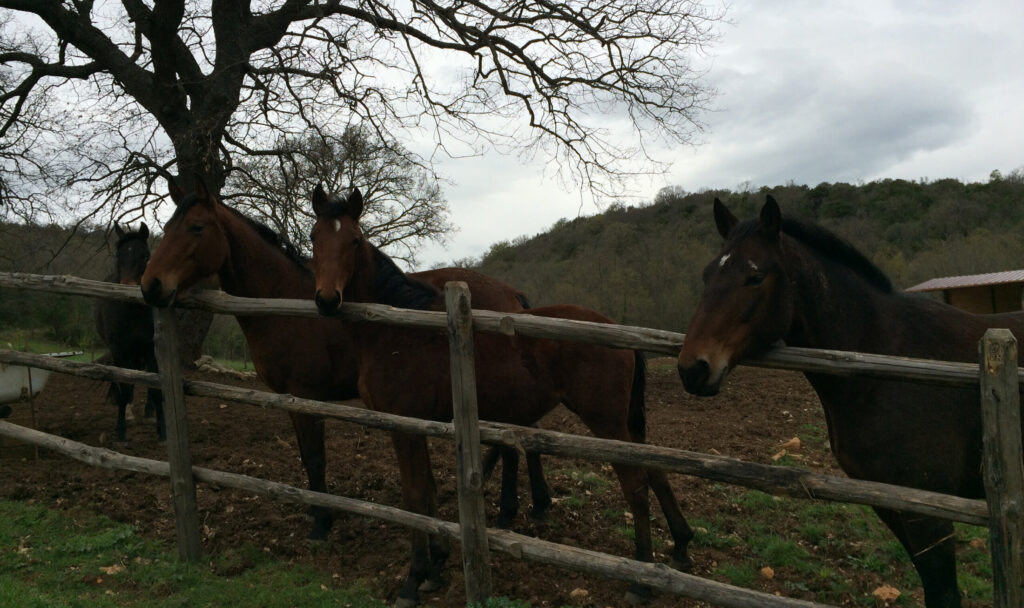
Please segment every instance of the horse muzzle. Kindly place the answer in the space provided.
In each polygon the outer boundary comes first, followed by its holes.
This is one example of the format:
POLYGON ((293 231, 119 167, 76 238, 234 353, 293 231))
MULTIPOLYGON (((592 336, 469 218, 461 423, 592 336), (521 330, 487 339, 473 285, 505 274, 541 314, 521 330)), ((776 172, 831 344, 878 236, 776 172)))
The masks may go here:
POLYGON ((336 289, 331 292, 325 292, 317 289, 314 296, 314 301, 321 315, 328 316, 336 315, 339 311, 342 300, 341 294, 336 289))
POLYGON ((161 280, 153 278, 148 284, 144 282, 140 285, 144 300, 148 304, 152 306, 163 307, 170 305, 174 301, 176 294, 176 288, 165 293, 161 280))
POLYGON ((679 375, 686 391, 697 396, 713 396, 718 394, 725 372, 717 374, 717 378, 712 379, 712 371, 708 362, 702 359, 698 359, 691 365, 685 366, 680 363, 677 367, 679 375))

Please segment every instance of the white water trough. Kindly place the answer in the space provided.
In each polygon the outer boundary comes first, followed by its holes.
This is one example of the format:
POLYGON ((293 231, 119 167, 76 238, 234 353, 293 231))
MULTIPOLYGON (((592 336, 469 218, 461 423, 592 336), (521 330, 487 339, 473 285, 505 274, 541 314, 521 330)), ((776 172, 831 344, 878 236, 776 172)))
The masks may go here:
MULTIPOLYGON (((8 416, 11 412, 10 408, 4 404, 31 400, 43 389, 51 373, 47 370, 16 365, 11 365, 0 363, 0 418, 8 416)), ((81 354, 81 351, 73 352, 47 353, 47 356, 66 357, 81 354)))

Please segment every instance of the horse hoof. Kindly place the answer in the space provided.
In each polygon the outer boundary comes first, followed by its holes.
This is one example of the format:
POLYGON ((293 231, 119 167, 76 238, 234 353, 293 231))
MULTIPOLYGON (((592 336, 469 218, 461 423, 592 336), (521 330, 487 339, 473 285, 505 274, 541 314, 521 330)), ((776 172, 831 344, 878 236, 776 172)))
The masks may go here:
POLYGON ((419 591, 428 593, 437 591, 443 588, 444 584, 444 580, 432 579, 427 579, 422 582, 418 588, 419 591))
POLYGON ((393 608, 414 608, 420 603, 415 599, 413 599, 400 597, 396 599, 393 608))
POLYGON ((692 572, 694 564, 693 560, 687 557, 683 559, 674 558, 670 560, 669 565, 672 568, 678 571, 687 573, 692 572))

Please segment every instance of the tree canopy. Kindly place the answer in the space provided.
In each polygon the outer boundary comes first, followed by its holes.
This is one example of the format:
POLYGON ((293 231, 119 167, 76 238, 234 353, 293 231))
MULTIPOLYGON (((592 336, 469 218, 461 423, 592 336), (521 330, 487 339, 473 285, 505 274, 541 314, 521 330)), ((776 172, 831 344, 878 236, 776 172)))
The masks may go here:
POLYGON ((292 142, 357 127, 389 145, 419 141, 424 158, 437 152, 474 153, 487 146, 543 156, 594 192, 611 193, 623 173, 656 168, 642 146, 656 136, 685 144, 700 126, 697 117, 712 95, 692 61, 712 39, 721 14, 694 0, 524 2, 520 0, 393 1, 383 0, 215 0, 205 3, 170 0, 0 0, 0 193, 4 216, 134 219, 166 193, 157 177, 177 174, 187 188, 194 173, 219 192, 235 169, 260 158, 280 158, 292 142))

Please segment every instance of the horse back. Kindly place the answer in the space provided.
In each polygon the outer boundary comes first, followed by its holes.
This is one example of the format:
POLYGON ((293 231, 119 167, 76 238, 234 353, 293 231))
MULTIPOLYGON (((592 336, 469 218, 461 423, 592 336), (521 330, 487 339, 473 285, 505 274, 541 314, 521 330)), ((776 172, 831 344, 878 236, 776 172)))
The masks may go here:
MULTIPOLYGON (((452 281, 461 281, 467 283, 471 296, 471 301, 473 308, 502 312, 520 312, 526 307, 524 295, 508 284, 470 269, 454 267, 450 267, 409 274, 414 278, 427 283, 443 293, 446 283, 452 281)), ((443 307, 443 295, 438 306, 443 307)))

